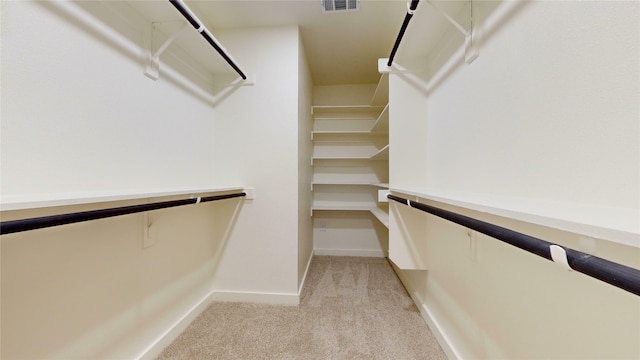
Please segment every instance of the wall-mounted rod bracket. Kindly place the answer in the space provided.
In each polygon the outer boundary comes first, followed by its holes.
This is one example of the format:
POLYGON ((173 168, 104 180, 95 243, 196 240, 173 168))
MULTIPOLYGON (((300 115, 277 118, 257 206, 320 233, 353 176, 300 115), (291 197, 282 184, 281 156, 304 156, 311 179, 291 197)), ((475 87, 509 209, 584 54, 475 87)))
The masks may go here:
POLYGON ((473 0, 469 0, 469 17, 470 21, 469 30, 466 29, 453 18, 443 10, 441 9, 431 1, 427 0, 427 3, 435 9, 460 32, 462 33, 465 38, 465 62, 469 64, 473 62, 477 58, 479 54, 478 49, 474 40, 473 8, 473 0))
POLYGON ((170 2, 194 28, 220 55, 240 76, 244 81, 248 78, 228 53, 217 40, 190 9, 183 3, 183 0, 169 0, 170 2))
POLYGON ((163 22, 152 22, 150 31, 146 33, 146 49, 145 70, 144 75, 154 80, 159 80, 159 72, 160 56, 187 26, 187 21, 167 21, 163 22), (168 26, 166 25, 171 25, 172 29, 170 29, 171 35, 163 41, 162 39, 165 37, 164 32, 160 30, 168 26))

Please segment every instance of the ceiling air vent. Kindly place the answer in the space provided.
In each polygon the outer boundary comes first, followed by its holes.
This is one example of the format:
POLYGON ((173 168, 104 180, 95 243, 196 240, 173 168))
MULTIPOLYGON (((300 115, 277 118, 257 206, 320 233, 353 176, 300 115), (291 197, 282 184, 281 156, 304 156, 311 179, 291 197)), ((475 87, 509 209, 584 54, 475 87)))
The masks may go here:
POLYGON ((359 9, 359 0, 322 0, 323 12, 327 13, 328 12, 335 12, 354 11, 359 9))

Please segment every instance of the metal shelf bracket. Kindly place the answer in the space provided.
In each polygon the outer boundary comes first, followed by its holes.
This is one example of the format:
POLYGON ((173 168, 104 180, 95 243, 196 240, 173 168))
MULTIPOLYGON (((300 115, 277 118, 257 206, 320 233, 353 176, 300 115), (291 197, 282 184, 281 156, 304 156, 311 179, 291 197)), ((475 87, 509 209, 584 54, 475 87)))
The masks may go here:
POLYGON ((427 3, 435 9, 449 21, 456 29, 462 33, 465 38, 465 62, 470 65, 479 55, 478 49, 475 41, 474 40, 473 8, 473 0, 469 0, 469 30, 466 29, 453 18, 448 14, 433 3, 431 1, 427 0, 427 3))
POLYGON ((159 79, 159 72, 160 56, 177 37, 183 30, 187 28, 188 23, 185 21, 166 21, 164 22, 155 22, 151 23, 151 29, 145 35, 146 52, 145 57, 145 75, 155 81, 159 79), (167 25, 171 25, 172 28, 171 35, 163 41, 161 39, 165 37, 163 29, 167 27, 167 25))

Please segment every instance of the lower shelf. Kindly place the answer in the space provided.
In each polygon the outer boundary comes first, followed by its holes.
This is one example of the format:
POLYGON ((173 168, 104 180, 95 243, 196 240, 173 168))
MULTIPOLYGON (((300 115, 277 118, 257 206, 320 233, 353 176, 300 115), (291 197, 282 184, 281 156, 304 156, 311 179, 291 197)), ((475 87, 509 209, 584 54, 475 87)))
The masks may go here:
POLYGON ((337 205, 314 205, 311 209, 311 217, 314 211, 368 211, 372 213, 385 227, 389 228, 389 214, 382 209, 376 206, 360 205, 343 205, 345 206, 337 205))

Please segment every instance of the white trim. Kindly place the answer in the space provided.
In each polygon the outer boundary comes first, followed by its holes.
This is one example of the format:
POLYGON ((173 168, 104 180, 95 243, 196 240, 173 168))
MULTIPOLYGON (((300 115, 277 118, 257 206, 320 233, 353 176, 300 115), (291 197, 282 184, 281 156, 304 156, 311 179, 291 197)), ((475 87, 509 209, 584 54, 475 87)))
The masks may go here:
POLYGON ((403 194, 467 209, 518 220, 621 244, 640 248, 640 210, 636 208, 626 208, 602 206, 595 204, 585 204, 563 201, 554 201, 542 199, 511 197, 497 195, 474 193, 449 193, 417 188, 393 188, 389 190, 396 195, 403 194))
POLYGON ((18 210, 36 208, 84 204, 114 201, 135 200, 150 198, 155 198, 184 195, 190 195, 243 190, 243 186, 230 187, 181 189, 160 189, 152 191, 143 190, 115 191, 104 191, 86 192, 64 193, 28 194, 1 196, 0 207, 2 211, 18 210))
POLYGON ((314 255, 321 256, 344 256, 367 257, 386 257, 387 255, 386 251, 382 250, 353 249, 314 249, 314 255))
POLYGON ((299 295, 295 293, 269 293, 251 292, 229 291, 214 291, 212 295, 213 301, 222 302, 233 302, 256 303, 263 304, 286 305, 298 305, 300 300, 299 295))
POLYGON ((453 343, 444 331, 442 327, 425 304, 421 303, 420 302, 415 293, 412 293, 411 297, 418 308, 423 318, 448 359, 453 360, 462 359, 459 353, 453 345, 453 343))
POLYGON ((213 296, 215 292, 211 292, 195 305, 171 326, 151 344, 135 359, 142 359, 140 360, 153 359, 158 357, 162 351, 174 341, 192 322, 212 304, 214 300, 213 296))
POLYGON ((304 274, 302 280, 299 285, 298 290, 298 296, 300 299, 302 292, 302 291, 306 282, 306 280, 312 261, 314 256, 314 252, 312 251, 309 257, 304 274))
MULTIPOLYGON (((235 302, 258 303, 284 305, 299 305, 300 294, 265 293, 243 292, 219 291, 214 290, 197 303, 152 343, 139 355, 134 359, 144 360, 157 358, 164 349, 169 345, 201 314, 214 302, 235 302)), ((309 269, 313 256, 312 255, 306 269, 309 269)), ((307 273, 305 271, 305 280, 307 273)))
MULTIPOLYGON (((446 333, 443 328, 429 309, 426 304, 423 304, 420 300, 416 292, 412 292, 410 295, 413 301, 420 312, 423 319, 436 339, 438 343, 449 360, 463 359, 458 350, 452 345, 454 344, 446 333)), ((396 271, 395 267, 394 270, 395 271, 406 290, 407 288, 406 284, 407 282, 402 271, 396 271)))

